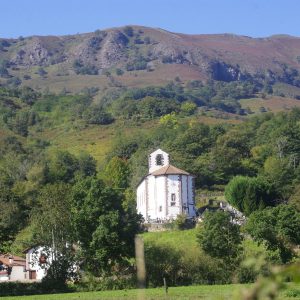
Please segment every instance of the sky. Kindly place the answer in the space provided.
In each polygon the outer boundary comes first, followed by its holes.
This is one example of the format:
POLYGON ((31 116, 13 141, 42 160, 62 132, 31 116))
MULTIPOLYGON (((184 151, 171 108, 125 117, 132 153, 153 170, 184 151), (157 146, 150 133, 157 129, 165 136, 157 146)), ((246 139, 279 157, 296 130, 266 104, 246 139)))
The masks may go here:
POLYGON ((37 35, 61 35, 91 32, 96 30, 127 25, 140 25, 165 29, 169 31, 194 34, 230 33, 258 37, 265 37, 276 34, 288 34, 300 37, 300 0, 0 0, 1 13, 0 22, 0 37, 9 38, 13 37, 37 35))

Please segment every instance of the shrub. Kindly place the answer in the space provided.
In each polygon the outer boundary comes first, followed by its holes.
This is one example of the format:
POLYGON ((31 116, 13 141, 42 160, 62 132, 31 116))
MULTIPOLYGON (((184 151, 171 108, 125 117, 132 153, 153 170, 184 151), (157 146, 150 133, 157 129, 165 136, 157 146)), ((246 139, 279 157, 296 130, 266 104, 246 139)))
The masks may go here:
POLYGON ((124 74, 124 71, 121 69, 117 68, 116 71, 116 75, 120 76, 124 74))
POLYGON ((119 277, 114 276, 100 277, 96 277, 92 275, 88 274, 87 276, 83 277, 81 281, 77 283, 74 287, 75 287, 76 291, 97 291, 112 290, 131 289, 136 287, 136 279, 135 275, 126 275, 119 277))
POLYGON ((20 282, 1 282, 0 285, 0 296, 17 296, 26 295, 43 294, 56 293, 69 292, 73 291, 69 287, 65 286, 61 287, 62 286, 49 285, 46 281, 44 282, 34 282, 30 283, 20 282))
POLYGON ((268 206, 272 206, 274 201, 273 201, 276 197, 275 193, 272 191, 270 186, 260 177, 254 178, 242 176, 236 176, 229 182, 225 189, 225 196, 228 202, 233 206, 242 212, 246 215, 250 215, 253 211, 262 209, 268 206))
POLYGON ((91 75, 98 75, 98 70, 96 66, 94 65, 84 65, 84 63, 80 60, 78 59, 74 61, 73 66, 74 70, 76 74, 91 75))
POLYGON ((127 36, 132 37, 134 35, 134 31, 132 27, 131 26, 127 26, 125 27, 124 27, 123 31, 127 36))
POLYGON ((83 113, 83 117, 86 121, 89 124, 93 124, 106 125, 111 124, 114 120, 114 119, 111 114, 105 111, 100 107, 91 107, 83 113))

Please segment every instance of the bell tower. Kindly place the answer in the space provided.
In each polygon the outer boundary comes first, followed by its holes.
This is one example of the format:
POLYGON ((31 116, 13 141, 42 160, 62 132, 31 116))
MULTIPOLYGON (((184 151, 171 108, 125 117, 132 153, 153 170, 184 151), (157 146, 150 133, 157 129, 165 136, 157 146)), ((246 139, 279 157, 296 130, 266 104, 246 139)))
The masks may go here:
POLYGON ((158 149, 149 155, 149 173, 151 173, 167 165, 169 165, 169 154, 165 152, 160 149, 158 149))

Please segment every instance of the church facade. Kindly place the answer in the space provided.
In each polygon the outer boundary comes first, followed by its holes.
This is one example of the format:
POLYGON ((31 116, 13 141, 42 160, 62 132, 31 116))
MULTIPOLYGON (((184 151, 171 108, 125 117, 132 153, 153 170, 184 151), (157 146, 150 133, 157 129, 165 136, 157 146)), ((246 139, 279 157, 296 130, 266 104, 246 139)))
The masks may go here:
POLYGON ((196 217, 195 199, 194 176, 183 170, 178 169, 170 164, 170 159, 169 154, 159 149, 149 155, 149 174, 142 179, 137 188, 137 209, 138 213, 142 214, 146 223, 176 219, 177 215, 184 214, 189 218, 196 217))

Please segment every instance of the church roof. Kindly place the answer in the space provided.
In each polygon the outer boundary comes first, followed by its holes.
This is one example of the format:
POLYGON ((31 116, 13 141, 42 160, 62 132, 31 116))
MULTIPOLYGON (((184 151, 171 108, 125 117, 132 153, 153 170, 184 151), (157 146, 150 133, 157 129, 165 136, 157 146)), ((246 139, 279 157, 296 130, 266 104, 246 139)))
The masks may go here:
POLYGON ((190 175, 189 173, 185 171, 175 167, 171 165, 166 165, 166 166, 159 168, 161 169, 156 170, 149 174, 152 175, 156 176, 163 175, 175 175, 179 174, 184 175, 190 175))

